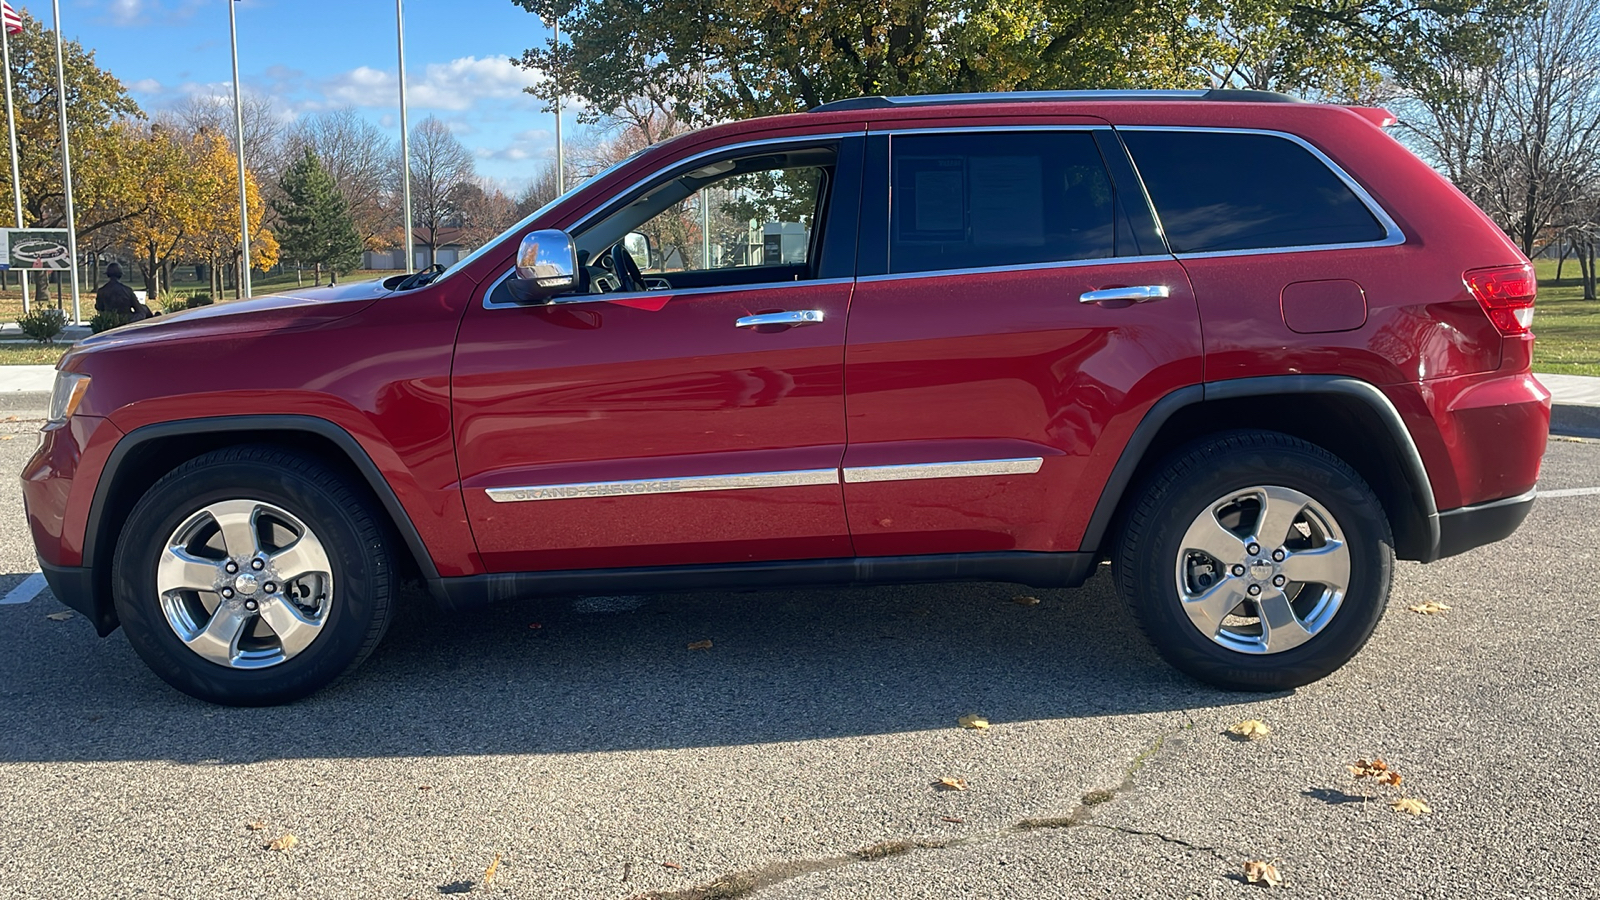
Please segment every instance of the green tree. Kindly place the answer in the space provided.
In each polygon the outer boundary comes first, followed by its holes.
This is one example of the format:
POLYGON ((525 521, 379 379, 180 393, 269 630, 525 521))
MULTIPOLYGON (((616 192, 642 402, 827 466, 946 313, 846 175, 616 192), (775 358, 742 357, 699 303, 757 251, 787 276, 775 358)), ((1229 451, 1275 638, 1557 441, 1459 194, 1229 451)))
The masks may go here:
MULTIPOLYGON (((74 41, 67 41, 63 48, 68 121, 71 144, 78 232, 80 239, 139 214, 145 206, 134 151, 117 123, 144 117, 118 78, 98 67, 93 54, 74 41)), ((21 178, 28 224, 37 227, 64 227, 65 219, 55 67, 55 35, 25 11, 20 11, 24 31, 10 37, 21 178)), ((9 167, 0 166, 0 197, 11 195, 9 167)))
POLYGON ((832 100, 860 95, 1022 89, 1190 86, 1203 80, 1190 64, 1210 37, 1189 25, 1195 0, 879 0, 777 0, 756 4, 718 4, 703 0, 679 4, 644 3, 639 0, 512 0, 547 20, 559 14, 568 41, 529 49, 516 62, 547 77, 530 91, 547 98, 558 92, 585 98, 593 116, 609 116, 640 99, 685 121, 703 121, 796 111, 832 100))
POLYGON ((272 202, 280 220, 277 235, 282 254, 302 265, 314 265, 319 283, 323 266, 342 274, 359 266, 364 245, 351 216, 346 202, 316 152, 308 147, 286 171, 280 183, 280 197, 272 202))

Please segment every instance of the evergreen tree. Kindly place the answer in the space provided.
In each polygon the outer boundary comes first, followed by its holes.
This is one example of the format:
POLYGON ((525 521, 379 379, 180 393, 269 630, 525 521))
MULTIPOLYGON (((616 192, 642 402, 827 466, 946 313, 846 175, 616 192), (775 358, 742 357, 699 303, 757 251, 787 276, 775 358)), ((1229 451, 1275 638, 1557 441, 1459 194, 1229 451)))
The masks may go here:
POLYGON ((347 272, 359 266, 364 247, 346 203, 315 151, 307 147, 304 153, 285 173, 280 183, 281 196, 272 203, 281 221, 277 234, 283 257, 316 268, 318 281, 324 265, 336 272, 347 272))

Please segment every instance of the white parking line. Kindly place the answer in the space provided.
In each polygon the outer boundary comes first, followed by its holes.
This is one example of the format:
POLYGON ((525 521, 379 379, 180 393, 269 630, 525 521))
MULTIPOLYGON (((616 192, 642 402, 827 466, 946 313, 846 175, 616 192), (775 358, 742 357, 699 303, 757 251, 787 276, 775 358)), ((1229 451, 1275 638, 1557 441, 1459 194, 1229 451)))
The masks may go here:
POLYGON ((15 605, 28 603, 38 595, 47 586, 42 573, 36 572, 27 577, 4 596, 0 601, 0 605, 15 605))
POLYGON ((1596 495, 1600 495, 1600 487, 1580 488, 1552 490, 1548 491, 1542 490, 1538 491, 1537 498, 1553 498, 1596 495))

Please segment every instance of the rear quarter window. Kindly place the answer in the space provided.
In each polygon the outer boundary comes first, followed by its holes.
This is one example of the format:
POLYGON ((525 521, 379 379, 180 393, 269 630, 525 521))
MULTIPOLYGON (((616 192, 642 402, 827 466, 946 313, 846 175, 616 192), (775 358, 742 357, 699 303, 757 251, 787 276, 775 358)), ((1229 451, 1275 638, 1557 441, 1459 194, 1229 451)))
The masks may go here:
POLYGON ((1359 196, 1315 154, 1285 137, 1252 133, 1164 130, 1124 130, 1120 133, 1138 168, 1174 253, 1197 253, 1367 243, 1383 240, 1387 232, 1359 196))

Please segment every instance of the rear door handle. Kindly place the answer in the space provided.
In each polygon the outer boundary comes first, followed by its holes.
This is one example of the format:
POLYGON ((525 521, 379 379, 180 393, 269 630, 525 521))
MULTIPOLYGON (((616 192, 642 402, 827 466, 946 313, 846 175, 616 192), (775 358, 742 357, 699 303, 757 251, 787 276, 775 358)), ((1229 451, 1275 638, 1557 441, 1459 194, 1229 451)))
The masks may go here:
POLYGON ((774 325, 791 326, 802 326, 822 323, 824 319, 824 310, 794 310, 753 315, 742 317, 736 320, 736 328, 751 328, 774 325))
POLYGON ((1169 297, 1171 292, 1166 285, 1147 285, 1143 286, 1118 287, 1084 292, 1079 298, 1081 303, 1089 304, 1110 301, 1121 301, 1142 302, 1169 297))

